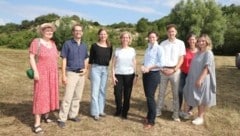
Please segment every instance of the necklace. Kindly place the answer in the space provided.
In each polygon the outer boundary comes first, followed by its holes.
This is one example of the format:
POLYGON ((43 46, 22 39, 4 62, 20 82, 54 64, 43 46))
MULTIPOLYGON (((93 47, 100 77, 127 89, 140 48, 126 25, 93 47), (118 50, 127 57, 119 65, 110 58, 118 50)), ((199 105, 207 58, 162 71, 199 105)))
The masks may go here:
POLYGON ((41 39, 41 43, 46 47, 48 48, 52 48, 52 44, 50 40, 47 41, 43 39, 41 39))

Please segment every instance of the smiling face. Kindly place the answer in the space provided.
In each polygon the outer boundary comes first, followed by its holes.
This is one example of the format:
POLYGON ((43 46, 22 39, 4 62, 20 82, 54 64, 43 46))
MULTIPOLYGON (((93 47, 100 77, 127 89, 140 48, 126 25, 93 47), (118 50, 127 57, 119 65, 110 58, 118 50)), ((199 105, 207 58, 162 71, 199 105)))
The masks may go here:
POLYGON ((176 37, 177 31, 174 27, 170 27, 167 31, 168 38, 171 40, 174 40, 176 37))
POLYGON ((81 26, 74 26, 74 30, 73 28, 72 32, 74 39, 81 39, 82 35, 83 35, 83 31, 81 26))
POLYGON ((208 45, 207 41, 205 37, 201 37, 199 38, 197 43, 199 48, 201 51, 205 51, 206 50, 208 45))
POLYGON ((108 35, 106 31, 105 30, 101 30, 98 35, 99 39, 99 41, 104 42, 106 42, 108 37, 108 35))
POLYGON ((188 41, 189 48, 195 48, 196 43, 197 41, 195 36, 191 36, 190 38, 189 36, 187 43, 188 41))
POLYGON ((150 33, 148 37, 149 43, 151 44, 155 44, 153 43, 157 42, 158 37, 157 37, 156 33, 150 33))
POLYGON ((126 33, 121 36, 121 40, 122 46, 128 46, 130 42, 130 36, 126 33))
POLYGON ((120 36, 121 44, 122 47, 126 47, 130 45, 132 41, 132 37, 130 33, 126 31, 124 32, 122 32, 120 36))
POLYGON ((48 27, 49 28, 44 28, 42 31, 42 37, 46 39, 51 39, 53 36, 54 30, 52 28, 48 27))

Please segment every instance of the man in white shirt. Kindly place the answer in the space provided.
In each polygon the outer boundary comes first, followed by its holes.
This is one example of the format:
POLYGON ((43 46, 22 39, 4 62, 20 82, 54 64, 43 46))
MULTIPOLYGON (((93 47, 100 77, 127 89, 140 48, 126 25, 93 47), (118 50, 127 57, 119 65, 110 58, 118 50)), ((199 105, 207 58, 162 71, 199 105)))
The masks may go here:
POLYGON ((160 45, 163 49, 164 54, 163 58, 165 59, 165 66, 161 71, 161 76, 160 87, 157 104, 157 116, 161 116, 161 111, 164 105, 164 101, 166 89, 169 81, 170 81, 172 90, 173 98, 173 113, 172 117, 174 121, 180 122, 179 115, 178 116, 179 110, 178 90, 180 75, 180 66, 182 65, 183 61, 183 57, 185 54, 185 45, 183 41, 176 38, 177 31, 176 29, 176 25, 172 24, 171 24, 166 27, 168 39, 165 40, 160 43, 160 45))

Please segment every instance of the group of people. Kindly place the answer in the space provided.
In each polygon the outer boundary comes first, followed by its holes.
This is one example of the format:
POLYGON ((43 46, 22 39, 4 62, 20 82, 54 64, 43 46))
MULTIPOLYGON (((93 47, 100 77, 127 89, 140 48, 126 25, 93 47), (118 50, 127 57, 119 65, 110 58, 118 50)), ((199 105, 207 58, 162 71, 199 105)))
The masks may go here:
MULTIPOLYGON (((125 31, 120 34, 120 46, 114 50, 108 38, 107 30, 102 28, 98 32, 98 41, 92 44, 89 53, 86 44, 82 42, 83 30, 83 26, 76 24, 72 26, 72 39, 65 41, 61 51, 62 65, 62 81, 65 86, 65 93, 60 106, 59 105, 58 76, 58 52, 55 43, 51 40, 56 29, 55 25, 49 23, 45 23, 39 26, 40 38, 36 38, 32 41, 29 49, 30 63, 34 71, 33 113, 35 117, 35 121, 33 129, 34 133, 42 133, 41 121, 48 123, 53 122, 49 117, 50 112, 59 109, 59 114, 57 122, 59 127, 64 128, 67 120, 77 122, 81 121, 78 115, 86 77, 91 81, 91 95, 90 114, 96 122, 107 115, 104 111, 106 96, 106 90, 109 72, 108 68, 110 63, 112 64, 111 70, 111 74, 114 90, 116 109, 114 116, 119 116, 123 119, 127 119, 130 106, 130 101, 133 85, 136 83, 139 76, 137 72, 136 53, 135 48, 131 47, 132 37, 131 33, 125 31)), ((152 31, 148 33, 148 44, 144 56, 141 68, 143 85, 148 110, 147 115, 144 119, 144 128, 149 129, 153 127, 155 123, 155 118, 162 115, 165 93, 169 80, 172 86, 173 102, 173 113, 172 117, 174 121, 180 121, 179 116, 185 119, 192 115, 192 108, 198 107, 198 117, 191 122, 196 125, 204 124, 203 117, 207 107, 216 106, 216 84, 214 56, 211 50, 212 44, 210 39, 206 34, 201 35, 198 39, 196 35, 192 34, 187 37, 188 48, 185 49, 184 42, 176 38, 177 30, 175 24, 171 24, 166 27, 168 39, 162 41, 159 46, 157 32, 152 31), (155 92, 160 83, 160 88, 157 103, 155 100, 155 92), (186 103, 182 109, 183 97, 186 103)))

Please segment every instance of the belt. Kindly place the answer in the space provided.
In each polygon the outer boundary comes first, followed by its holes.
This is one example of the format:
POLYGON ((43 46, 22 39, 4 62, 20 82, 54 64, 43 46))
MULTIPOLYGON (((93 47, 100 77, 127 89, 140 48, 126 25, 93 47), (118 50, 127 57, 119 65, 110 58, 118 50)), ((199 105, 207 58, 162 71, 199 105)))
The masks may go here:
POLYGON ((81 69, 77 70, 69 70, 72 72, 78 73, 82 73, 81 69))
POLYGON ((176 66, 165 66, 164 68, 174 69, 176 66))

